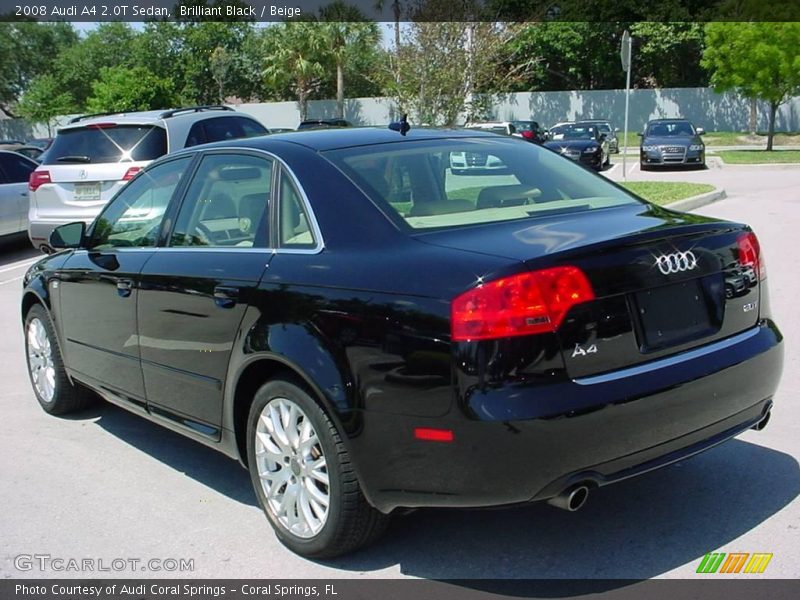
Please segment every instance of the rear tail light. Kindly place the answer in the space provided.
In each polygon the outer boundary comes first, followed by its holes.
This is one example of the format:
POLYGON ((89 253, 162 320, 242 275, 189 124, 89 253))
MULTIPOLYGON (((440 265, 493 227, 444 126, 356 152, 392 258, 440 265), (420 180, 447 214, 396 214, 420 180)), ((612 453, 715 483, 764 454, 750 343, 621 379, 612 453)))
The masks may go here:
POLYGON ((468 341, 536 334, 556 331, 568 311, 575 305, 592 300, 596 297, 585 273, 575 266, 562 266, 537 271, 522 273, 482 284, 462 294, 453 300, 451 307, 451 332, 453 341, 468 341))
POLYGON ((130 167, 126 172, 123 177, 122 180, 124 181, 128 181, 132 179, 138 174, 141 169, 140 167, 130 167))
POLYGON ((104 122, 102 123, 98 123, 90 124, 85 127, 88 129, 106 129, 115 128, 118 124, 111 122, 104 122))
POLYGON ((454 441, 454 435, 452 430, 445 429, 425 428, 418 427, 414 429, 414 437, 419 440, 442 442, 448 443, 454 441))
POLYGON ((766 277, 766 267, 760 249, 760 244, 756 235, 752 232, 747 232, 740 235, 737 241, 739 262, 743 266, 753 268, 757 275, 759 280, 764 280, 766 277))
POLYGON ((521 132, 522 137, 529 140, 535 139, 535 133, 529 130, 525 130, 521 132))
POLYGON ((47 183, 51 183, 51 179, 49 171, 44 170, 40 171, 36 170, 30 173, 28 187, 30 191, 35 191, 42 185, 47 183))

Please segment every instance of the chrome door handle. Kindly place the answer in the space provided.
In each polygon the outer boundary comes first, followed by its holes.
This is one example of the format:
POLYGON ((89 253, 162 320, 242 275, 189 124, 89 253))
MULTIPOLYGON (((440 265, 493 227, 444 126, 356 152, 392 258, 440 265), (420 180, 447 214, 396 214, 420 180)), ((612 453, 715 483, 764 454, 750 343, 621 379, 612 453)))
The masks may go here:
POLYGON ((124 297, 129 297, 131 294, 133 286, 131 280, 118 280, 116 285, 119 296, 124 297))
POLYGON ((236 304, 239 297, 239 288, 228 286, 216 286, 214 289, 214 294, 215 304, 221 308, 231 308, 236 304))

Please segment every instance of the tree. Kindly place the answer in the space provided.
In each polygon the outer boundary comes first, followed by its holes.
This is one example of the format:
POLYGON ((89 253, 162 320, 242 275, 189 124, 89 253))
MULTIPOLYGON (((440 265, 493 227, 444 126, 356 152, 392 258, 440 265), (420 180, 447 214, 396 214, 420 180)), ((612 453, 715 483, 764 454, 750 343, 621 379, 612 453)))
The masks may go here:
POLYGON ((357 8, 344 4, 341 0, 337 1, 320 9, 320 16, 325 22, 318 24, 325 39, 326 45, 336 67, 336 91, 337 109, 339 118, 344 118, 345 65, 351 60, 357 57, 376 53, 380 35, 377 23, 365 21, 365 16, 357 8))
POLYGON ((455 125, 464 113, 468 119, 482 116, 497 94, 489 83, 495 81, 503 49, 513 29, 509 26, 489 22, 425 21, 409 23, 406 39, 394 54, 394 60, 399 72, 399 78, 386 83, 388 93, 393 96, 401 112, 410 112, 414 121, 427 125, 455 125))
POLYGON ((0 110, 13 117, 14 106, 26 90, 39 76, 50 72, 56 59, 64 50, 77 43, 78 37, 70 23, 41 23, 22 21, 0 23, 0 106, 0 110))
POLYGON ((87 109, 91 112, 124 112, 168 108, 174 104, 174 90, 171 82, 152 73, 144 67, 105 67, 101 69, 100 76, 92 85, 92 93, 87 102, 87 109))
POLYGON ((777 108, 791 97, 800 93, 800 22, 770 22, 740 23, 715 22, 706 24, 705 35, 706 47, 701 64, 711 73, 711 84, 718 92, 736 90, 745 97, 764 101, 769 104, 769 128, 766 151, 772 150, 777 108))
POLYGON ((125 23, 117 22, 101 23, 98 28, 88 33, 86 37, 60 54, 53 66, 53 75, 63 88, 70 91, 80 110, 85 106, 88 98, 92 93, 92 85, 105 67, 132 67, 134 62, 134 50, 137 32, 125 23))
POLYGON ((60 84, 52 75, 44 74, 37 78, 28 88, 17 106, 18 113, 23 117, 33 122, 46 124, 48 131, 48 137, 52 136, 52 127, 55 117, 72 113, 76 110, 75 100, 69 92, 63 89, 60 84))
POLYGON ((228 51, 222 46, 217 46, 212 53, 210 59, 210 68, 212 76, 218 87, 218 101, 221 105, 225 99, 224 89, 232 70, 234 60, 228 51))
POLYGON ((318 23, 303 21, 287 21, 264 29, 262 41, 262 75, 265 85, 279 89, 290 89, 299 104, 301 120, 307 119, 308 102, 313 94, 320 88, 323 79, 328 70, 327 66, 329 55, 326 51, 326 39, 318 23))

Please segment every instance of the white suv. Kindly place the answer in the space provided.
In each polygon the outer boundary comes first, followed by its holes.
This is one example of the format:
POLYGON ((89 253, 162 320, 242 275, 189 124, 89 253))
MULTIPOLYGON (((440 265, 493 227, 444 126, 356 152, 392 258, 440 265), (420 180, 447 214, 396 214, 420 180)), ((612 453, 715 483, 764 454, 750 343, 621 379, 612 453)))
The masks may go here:
POLYGON ((29 181, 30 200, 28 234, 33 246, 48 252, 49 233, 58 225, 81 220, 90 223, 120 188, 150 162, 167 153, 204 143, 264 135, 270 132, 255 119, 225 106, 194 106, 163 111, 151 111, 79 116, 59 130, 52 144, 41 158, 41 165, 31 175, 29 181))

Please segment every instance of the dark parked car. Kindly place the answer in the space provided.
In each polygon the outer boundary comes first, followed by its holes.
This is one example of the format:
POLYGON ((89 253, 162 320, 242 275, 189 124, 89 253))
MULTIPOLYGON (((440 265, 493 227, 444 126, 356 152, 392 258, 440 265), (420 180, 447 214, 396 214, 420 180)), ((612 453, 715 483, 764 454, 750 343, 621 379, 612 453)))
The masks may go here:
POLYGON ((599 171, 610 163, 610 156, 607 142, 604 134, 600 133, 596 126, 574 123, 572 124, 562 125, 552 139, 544 143, 544 146, 566 157, 599 171))
MULTIPOLYGON (((745 225, 670 210, 650 204, 544 148, 510 137, 471 131, 412 130, 405 136, 389 130, 359 128, 282 134, 195 147, 157 159, 119 191, 89 228, 82 221, 57 227, 49 241, 62 251, 38 261, 25 275, 21 309, 29 374, 39 403, 50 414, 70 413, 88 402, 87 387, 113 403, 225 453, 248 466, 257 497, 282 543, 304 556, 333 556, 363 546, 378 537, 393 510, 421 507, 489 507, 545 500, 560 508, 578 510, 592 489, 687 458, 768 420, 782 365, 782 337, 771 317, 763 264, 756 235, 745 225), (505 169, 456 176, 449 166, 451 154, 488 154, 505 169), (726 277, 751 269, 756 276, 742 289, 726 297, 726 277)), ((171 510, 168 497, 158 510, 171 510)))
POLYGON ((333 118, 331 119, 313 119, 302 121, 298 126, 297 130, 332 128, 353 127, 352 123, 344 119, 333 118))
POLYGON ((582 120, 577 123, 587 125, 593 125, 597 127, 600 133, 605 135, 609 146, 609 152, 614 154, 619 153, 619 142, 617 136, 618 128, 613 128, 609 120, 582 120))
POLYGON ((641 136, 640 149, 640 169, 646 170, 652 167, 663 166, 690 166, 700 168, 705 168, 705 146, 700 136, 704 134, 704 129, 695 127, 691 122, 683 119, 658 119, 649 121, 641 136))

